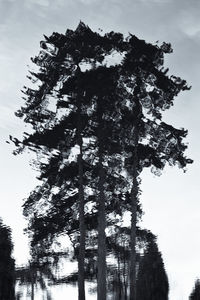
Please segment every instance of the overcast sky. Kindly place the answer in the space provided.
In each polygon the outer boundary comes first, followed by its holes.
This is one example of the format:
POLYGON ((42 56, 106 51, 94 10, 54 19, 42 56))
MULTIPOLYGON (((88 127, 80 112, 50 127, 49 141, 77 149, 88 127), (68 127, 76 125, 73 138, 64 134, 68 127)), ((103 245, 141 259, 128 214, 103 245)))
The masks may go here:
POLYGON ((15 255, 18 262, 22 262, 26 259, 27 243, 22 234, 24 223, 21 211, 22 201, 36 184, 36 174, 28 164, 29 155, 23 155, 16 157, 11 154, 13 148, 5 143, 9 134, 20 136, 24 130, 22 122, 14 117, 14 111, 22 105, 20 90, 26 81, 25 77, 27 73, 30 57, 38 54, 39 48, 39 41, 43 39, 43 34, 50 35, 54 30, 64 34, 67 28, 75 29, 81 19, 94 30, 101 28, 105 32, 113 30, 126 34, 131 33, 149 42, 162 41, 170 42, 175 52, 166 57, 166 64, 170 69, 169 73, 179 76, 187 80, 192 89, 183 93, 176 98, 174 107, 164 114, 164 120, 177 127, 184 127, 190 131, 187 138, 188 146, 188 156, 194 159, 194 164, 189 166, 186 174, 175 168, 167 168, 161 177, 155 177, 148 171, 143 172, 142 193, 141 200, 145 213, 142 224, 158 236, 159 247, 162 252, 166 268, 170 281, 170 300, 187 300, 196 278, 200 276, 200 199, 199 195, 200 161, 200 140, 199 135, 200 123, 199 119, 200 109, 199 95, 200 65, 200 1, 196 0, 56 0, 0 0, 0 147, 0 177, 1 188, 0 193, 0 215, 5 223, 12 227, 15 246, 15 255))

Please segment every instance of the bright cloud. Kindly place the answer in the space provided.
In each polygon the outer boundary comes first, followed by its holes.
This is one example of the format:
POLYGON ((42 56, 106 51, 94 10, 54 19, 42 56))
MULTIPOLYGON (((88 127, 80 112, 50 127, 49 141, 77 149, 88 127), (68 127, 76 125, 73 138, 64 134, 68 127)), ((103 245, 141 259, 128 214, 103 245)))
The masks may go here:
POLYGON ((29 0, 29 2, 33 3, 31 4, 36 4, 44 7, 48 7, 50 5, 50 1, 48 0, 29 0))

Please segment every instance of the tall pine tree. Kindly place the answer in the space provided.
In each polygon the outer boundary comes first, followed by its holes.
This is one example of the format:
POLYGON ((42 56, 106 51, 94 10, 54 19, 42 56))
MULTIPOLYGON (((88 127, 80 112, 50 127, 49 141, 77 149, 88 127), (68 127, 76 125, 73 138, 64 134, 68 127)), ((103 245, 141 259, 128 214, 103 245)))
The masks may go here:
POLYGON ((164 54, 172 52, 170 45, 164 43, 160 46, 148 44, 132 35, 124 38, 122 34, 111 32, 102 36, 93 32, 81 22, 76 30, 67 30, 65 35, 54 33, 49 37, 45 37, 46 41, 41 43, 42 50, 38 56, 31 60, 39 66, 39 73, 31 72, 31 80, 39 80, 43 83, 35 90, 24 88, 26 104, 17 113, 18 117, 23 117, 25 122, 32 124, 34 130, 33 134, 26 135, 22 142, 10 137, 16 145, 22 145, 16 152, 25 147, 37 152, 42 158, 38 164, 43 184, 34 191, 25 204, 25 212, 31 221, 30 228, 34 229, 34 235, 43 236, 47 235, 40 224, 46 220, 50 233, 54 234, 65 229, 69 236, 71 231, 71 238, 79 251, 79 299, 84 299, 84 267, 86 208, 90 211, 90 219, 98 212, 98 272, 97 281, 98 300, 106 300, 106 237, 105 230, 110 221, 117 222, 116 214, 122 215, 125 210, 129 210, 132 214, 130 237, 131 248, 130 267, 130 300, 136 300, 136 230, 139 183, 139 176, 144 167, 153 167, 152 171, 156 173, 164 168, 167 162, 171 165, 177 164, 182 168, 192 161, 184 156, 185 147, 183 140, 187 133, 184 129, 179 130, 163 122, 161 112, 173 105, 174 98, 180 91, 189 89, 184 80, 174 76, 167 76, 167 70, 163 69, 164 54), (43 218, 37 210, 31 209, 36 206, 45 207, 43 218), (126 194, 129 194, 130 203, 126 206, 126 194), (115 59, 114 65, 110 65, 111 54, 115 59), (78 158, 73 154, 77 150, 78 158), (80 225, 77 232, 77 221, 80 225), (120 211, 119 207, 127 207, 120 211), (51 216, 53 210, 55 219, 51 216))

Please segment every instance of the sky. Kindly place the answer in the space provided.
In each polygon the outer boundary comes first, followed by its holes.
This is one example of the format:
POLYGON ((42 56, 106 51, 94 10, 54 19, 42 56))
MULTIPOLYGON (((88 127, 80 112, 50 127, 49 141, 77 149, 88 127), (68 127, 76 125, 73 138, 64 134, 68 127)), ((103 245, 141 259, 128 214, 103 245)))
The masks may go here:
MULTIPOLYGON (((188 171, 184 174, 181 169, 167 167, 161 177, 156 177, 147 170, 143 171, 141 187, 142 191, 141 200, 145 214, 143 218, 142 226, 149 229, 158 236, 158 241, 170 282, 170 295, 169 300, 186 300, 191 292, 195 279, 200 276, 200 260, 199 256, 200 248, 200 193, 199 189, 200 167, 200 141, 199 136, 200 122, 199 118, 200 108, 199 96, 200 64, 200 1, 195 0, 64 0, 0 0, 0 144, 0 200, 0 216, 6 224, 12 228, 15 247, 14 255, 18 263, 26 263, 28 250, 27 239, 23 234, 25 223, 22 213, 21 204, 37 183, 36 178, 37 174, 29 165, 30 155, 26 154, 17 156, 12 155, 13 147, 6 143, 9 134, 20 137, 25 129, 24 124, 14 116, 14 112, 23 104, 21 90, 25 83, 31 56, 37 55, 39 51, 39 43, 43 38, 43 34, 48 35, 55 31, 64 34, 67 28, 75 29, 81 20, 97 32, 100 27, 105 33, 113 30, 127 35, 129 32, 148 42, 171 42, 174 52, 166 57, 165 64, 170 69, 169 73, 187 80, 192 89, 181 93, 175 100, 174 106, 168 111, 163 114, 164 121, 178 128, 183 127, 189 131, 186 141, 188 145, 187 156, 195 160, 193 164, 188 166, 188 171)), ((62 298, 57 294, 56 300, 62 298)))

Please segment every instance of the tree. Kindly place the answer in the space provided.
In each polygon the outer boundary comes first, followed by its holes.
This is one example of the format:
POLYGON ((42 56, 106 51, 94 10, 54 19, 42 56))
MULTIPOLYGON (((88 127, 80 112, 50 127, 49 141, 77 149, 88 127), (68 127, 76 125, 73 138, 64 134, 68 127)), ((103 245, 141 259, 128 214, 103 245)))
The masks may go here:
MULTIPOLYGON (((46 238, 44 227, 48 222, 48 230, 52 236, 65 229, 79 253, 79 295, 83 300, 84 290, 85 223, 87 216, 91 220, 98 214, 98 270, 97 287, 98 299, 106 300, 106 238, 105 229, 113 222, 117 222, 116 214, 122 216, 125 210, 129 210, 132 215, 130 237, 131 246, 130 269, 130 300, 136 299, 136 229, 140 174, 143 168, 153 166, 153 171, 162 170, 167 163, 173 165, 177 164, 182 168, 192 161, 184 156, 185 147, 183 140, 187 133, 184 129, 179 130, 163 122, 161 112, 173 105, 174 98, 180 91, 189 89, 185 81, 175 76, 167 77, 167 70, 163 69, 164 54, 172 52, 170 45, 165 43, 160 46, 148 44, 132 35, 124 38, 122 34, 111 32, 102 36, 94 32, 81 22, 75 31, 67 30, 66 35, 54 33, 49 37, 45 37, 46 41, 41 43, 43 49, 37 57, 31 60, 39 66, 39 73, 31 72, 32 77, 42 81, 42 85, 36 90, 25 88, 26 104, 17 112, 17 116, 23 117, 25 122, 32 124, 35 133, 26 135, 21 143, 18 139, 11 138, 16 145, 22 145, 15 153, 19 152, 23 147, 27 147, 43 157, 47 157, 45 162, 41 160, 38 164, 43 184, 34 191, 25 204, 25 212, 31 221, 29 227, 39 239, 46 238), (43 216, 34 208, 45 204, 46 209, 43 216), (116 61, 113 65, 108 63, 111 54, 116 61), (70 158, 76 148, 78 152, 78 158, 70 158), (126 197, 127 193, 130 197, 128 202, 126 197), (80 223, 77 231, 77 222, 80 223), (87 215, 86 208, 90 211, 87 215)), ((90 229, 96 229, 95 221, 90 229)))
MULTIPOLYGON (((83 24, 81 22, 75 32, 68 31, 65 40, 62 35, 55 34, 51 37, 47 39, 47 43, 53 43, 55 47, 60 46, 57 57, 48 57, 48 64, 46 59, 45 63, 41 62, 41 55, 44 59, 44 53, 42 52, 39 57, 32 60, 42 67, 48 67, 46 72, 49 76, 48 82, 44 70, 35 77, 42 79, 44 82, 38 91, 31 90, 25 88, 25 93, 28 97, 27 106, 18 111, 17 115, 21 117, 25 115, 26 116, 25 121, 31 123, 37 134, 23 140, 23 144, 27 145, 31 143, 38 147, 39 141, 33 138, 43 135, 42 136, 44 142, 44 134, 39 134, 40 132, 44 133, 45 126, 51 129, 52 121, 50 125, 49 119, 52 119, 53 114, 45 109, 44 99, 46 94, 48 94, 55 84, 58 77, 63 72, 68 74, 71 70, 64 65, 58 63, 58 61, 63 63, 66 53, 70 59, 68 59, 68 65, 71 58, 73 66, 77 66, 76 72, 73 73, 71 77, 66 80, 62 93, 66 93, 71 96, 77 95, 73 99, 72 105, 80 111, 80 105, 76 106, 77 101, 80 97, 80 75, 78 64, 85 59, 91 59, 95 56, 96 62, 101 62, 104 58, 103 54, 111 52, 113 49, 113 38, 111 35, 103 38, 93 32, 83 24), (91 41, 97 39, 98 43, 93 52, 91 54, 91 46, 87 50, 85 42, 88 42, 88 37, 91 37, 91 41), (68 42, 67 47, 64 47, 64 42, 68 42), (57 59, 56 64, 51 61, 57 59), (45 120, 48 119, 47 125, 45 125, 45 120), (82 40, 82 44, 80 44, 80 40, 82 40), (59 65, 62 68, 59 70, 59 65)), ((102 100, 107 90, 101 87, 101 91, 98 87, 98 93, 102 96, 98 95, 98 111, 97 115, 98 127, 98 132, 99 164, 99 235, 99 244, 102 244, 99 248, 101 255, 98 256, 100 261, 99 263, 98 274, 105 274, 105 245, 105 222, 104 201, 103 181, 102 152, 102 147, 104 140, 101 136, 102 114, 100 106, 102 106, 100 99, 102 100), (102 94, 102 90, 105 92, 102 94)), ((92 72, 96 81, 96 90, 98 81, 105 74, 105 67, 96 71, 92 72)), ((102 281, 101 293, 105 293, 105 276, 99 275, 99 288, 102 281)), ((57 108, 70 107, 70 102, 68 97, 68 101, 58 101, 57 108)), ((84 241, 83 219, 81 222, 81 213, 79 213, 80 227, 80 232, 83 230, 80 236, 80 240, 84 241)), ((80 137, 80 118, 76 118, 76 114, 71 113, 70 115, 79 120, 78 125, 79 127, 77 131, 80 137)), ((79 178, 81 179, 80 173, 82 168, 80 164, 81 160, 81 155, 79 155, 79 178)), ((94 94, 95 90, 91 90, 91 84, 87 91, 94 94)), ((87 99, 91 100, 91 97, 84 97, 84 102, 87 99)), ((82 261, 84 260, 84 255, 79 255, 82 261)), ((79 137, 79 148, 81 148, 81 140, 79 137)), ((84 246, 80 244, 80 249, 84 250, 84 246)), ((52 130, 54 138, 56 130, 52 130)), ((79 196, 80 198, 81 190, 79 185, 79 196)), ((101 300, 106 297, 104 296, 100 295, 101 300)), ((111 72, 107 72, 109 77, 112 72, 111 68, 111 72)), ((84 270, 79 263, 80 270, 84 270)), ((94 104, 94 95, 91 103, 94 104)), ((83 76, 82 83, 86 80, 83 76)), ((80 205, 81 208, 83 213, 83 205, 80 205)), ((45 146, 49 146, 47 140, 45 146)), ((35 76, 35 72, 30 73, 35 76)), ((70 118, 66 118, 68 123, 70 118)), ((18 143, 15 138, 14 142, 18 143)), ((84 203, 83 199, 80 203, 84 203)), ((66 130, 66 125, 63 129, 66 130)), ((60 152, 60 146, 58 149, 60 152)), ((87 73, 85 77, 87 78, 87 73)))
POLYGON ((196 300, 200 299, 200 281, 198 278, 195 282, 195 285, 192 292, 189 297, 189 300, 196 300))
POLYGON ((35 289, 38 285, 46 294, 46 298, 47 300, 51 300, 52 299, 47 287, 46 280, 50 278, 52 281, 52 275, 49 268, 48 267, 43 265, 43 266, 38 265, 37 263, 29 262, 28 266, 27 267, 23 267, 17 268, 15 273, 16 275, 16 279, 19 283, 19 285, 26 285, 28 289, 29 288, 30 288, 30 292, 31 300, 35 300, 35 289))
POLYGON ((137 300, 167 300, 168 298, 169 287, 168 280, 161 254, 159 251, 155 240, 152 240, 148 245, 147 249, 144 254, 140 261, 138 273, 137 278, 137 300))
MULTIPOLYGON (((130 241, 130 227, 125 226, 121 226, 117 225, 119 226, 114 226, 113 230, 107 238, 109 256, 110 256, 116 260, 108 265, 108 285, 109 289, 108 290, 112 295, 112 299, 119 300, 128 300, 128 286, 130 285, 129 276, 129 269, 131 248, 130 241)), ((136 236, 137 236, 136 245, 137 248, 136 263, 137 266, 139 262, 140 253, 141 249, 145 249, 146 245, 148 242, 148 238, 149 232, 145 230, 141 230, 141 229, 137 227, 136 236)))
POLYGON ((13 245, 11 239, 11 232, 10 228, 9 228, 3 224, 2 220, 0 220, 0 299, 3 300, 14 300, 15 298, 15 274, 14 272, 15 268, 14 264, 14 260, 11 256, 13 245))
POLYGON ((178 164, 179 167, 184 169, 187 164, 193 161, 187 158, 183 155, 186 148, 182 140, 188 132, 182 129, 178 130, 172 126, 162 122, 162 111, 168 109, 173 103, 175 97, 180 91, 189 89, 184 80, 174 76, 167 77, 167 70, 163 69, 164 54, 172 52, 170 44, 163 43, 160 47, 148 44, 144 41, 138 39, 134 36, 131 36, 129 42, 131 46, 125 57, 123 66, 124 68, 124 76, 120 83, 126 87, 125 91, 130 95, 134 109, 126 114, 126 126, 122 126, 129 129, 124 134, 129 140, 129 144, 124 144, 126 153, 128 158, 126 161, 125 167, 132 178, 132 193, 131 191, 132 201, 131 244, 132 246, 130 268, 130 299, 136 299, 136 271, 135 264, 136 254, 135 250, 136 240, 136 207, 138 199, 138 192, 139 176, 144 167, 149 167, 153 165, 152 172, 159 174, 166 164, 174 165, 178 164), (129 119, 129 127, 127 120, 129 114, 129 119))

